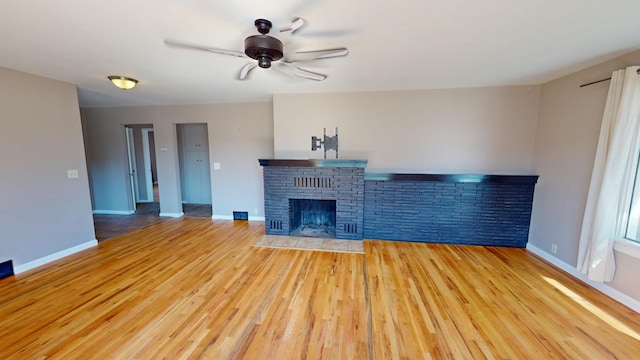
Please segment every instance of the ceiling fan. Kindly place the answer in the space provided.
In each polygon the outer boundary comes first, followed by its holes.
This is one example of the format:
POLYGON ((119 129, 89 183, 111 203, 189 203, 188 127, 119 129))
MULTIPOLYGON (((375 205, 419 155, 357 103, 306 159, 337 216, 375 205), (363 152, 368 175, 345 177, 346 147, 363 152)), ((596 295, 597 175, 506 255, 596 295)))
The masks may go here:
MULTIPOLYGON (((297 66, 297 63, 328 58, 339 57, 348 55, 348 48, 342 47, 310 51, 285 52, 282 41, 268 34, 273 26, 269 20, 263 19, 256 19, 254 24, 260 34, 247 37, 244 41, 244 52, 219 49, 200 45, 165 39, 164 43, 168 46, 207 51, 219 54, 243 58, 250 58, 256 61, 247 64, 240 70, 239 80, 245 80, 255 67, 269 68, 275 63, 274 69, 289 76, 296 76, 312 80, 321 81, 326 79, 327 75, 303 69, 297 66)), ((280 30, 282 37, 288 37, 304 25, 304 19, 295 17, 290 24, 280 30)))

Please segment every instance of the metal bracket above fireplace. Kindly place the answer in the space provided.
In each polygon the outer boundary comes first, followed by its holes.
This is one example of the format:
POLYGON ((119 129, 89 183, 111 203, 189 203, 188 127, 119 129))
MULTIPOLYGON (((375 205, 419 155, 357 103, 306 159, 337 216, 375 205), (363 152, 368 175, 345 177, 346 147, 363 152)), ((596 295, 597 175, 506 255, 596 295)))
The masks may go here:
POLYGON ((336 159, 338 159, 338 128, 336 127, 334 136, 330 137, 326 135, 326 128, 324 128, 324 133, 323 140, 315 136, 312 136, 311 141, 311 151, 317 151, 315 150, 320 149, 324 146, 324 159, 327 159, 327 150, 335 150, 336 159))

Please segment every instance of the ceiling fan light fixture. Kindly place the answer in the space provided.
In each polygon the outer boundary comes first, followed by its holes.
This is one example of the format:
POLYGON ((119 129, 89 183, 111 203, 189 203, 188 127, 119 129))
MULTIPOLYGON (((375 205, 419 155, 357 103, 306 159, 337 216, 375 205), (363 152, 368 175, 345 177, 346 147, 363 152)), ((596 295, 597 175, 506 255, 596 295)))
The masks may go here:
POLYGON ((135 87, 138 82, 138 80, 132 78, 120 76, 108 76, 108 78, 113 84, 115 86, 121 89, 126 90, 133 89, 131 88, 135 87))
POLYGON ((258 57, 258 63, 259 67, 264 68, 270 68, 271 66, 271 59, 270 57, 266 55, 263 55, 258 57))

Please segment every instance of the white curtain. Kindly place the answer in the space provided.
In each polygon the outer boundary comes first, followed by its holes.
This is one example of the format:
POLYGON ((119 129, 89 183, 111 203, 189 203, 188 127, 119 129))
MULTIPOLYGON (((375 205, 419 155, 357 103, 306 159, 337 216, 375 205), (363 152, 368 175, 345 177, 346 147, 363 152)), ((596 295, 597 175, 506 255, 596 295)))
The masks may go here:
POLYGON ((577 268, 592 280, 603 282, 612 280, 615 272, 615 262, 613 250, 615 238, 623 238, 627 221, 630 200, 640 148, 640 76, 637 71, 640 67, 636 66, 613 72, 603 117, 596 156, 594 164, 580 238, 577 268))

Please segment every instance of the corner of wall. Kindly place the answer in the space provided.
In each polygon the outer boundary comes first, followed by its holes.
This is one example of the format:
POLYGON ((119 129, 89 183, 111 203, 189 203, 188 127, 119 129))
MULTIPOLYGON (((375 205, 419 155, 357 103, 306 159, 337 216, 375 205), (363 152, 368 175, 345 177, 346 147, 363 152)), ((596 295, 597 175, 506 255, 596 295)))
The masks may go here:
POLYGON ((568 274, 590 286, 615 300, 639 313, 640 313, 640 301, 631 297, 604 283, 596 282, 589 280, 586 275, 580 272, 574 267, 551 255, 531 244, 527 244, 527 250, 568 274))

